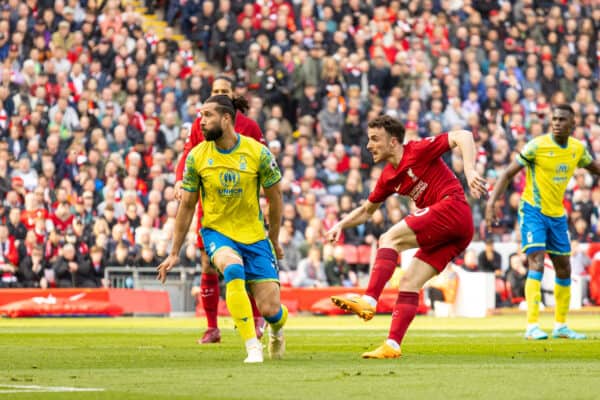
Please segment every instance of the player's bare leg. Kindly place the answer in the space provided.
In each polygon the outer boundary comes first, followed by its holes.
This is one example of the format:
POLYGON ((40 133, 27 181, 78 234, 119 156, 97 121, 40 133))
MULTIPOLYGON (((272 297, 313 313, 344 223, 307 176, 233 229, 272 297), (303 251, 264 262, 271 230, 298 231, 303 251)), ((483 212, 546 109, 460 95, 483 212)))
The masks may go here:
POLYGON ((392 320, 387 340, 381 346, 374 350, 363 354, 362 358, 373 358, 377 359, 390 358, 397 358, 402 355, 400 346, 403 339, 409 326, 415 317, 418 305, 418 295, 419 291, 427 281, 438 273, 433 267, 421 260, 414 258, 406 271, 400 280, 399 291, 395 307, 392 316, 392 320))
POLYGON ((377 302, 385 286, 393 274, 398 264, 398 255, 401 251, 419 246, 418 245, 415 234, 405 221, 401 221, 391 228, 380 237, 380 244, 378 249, 366 292, 363 296, 332 296, 331 299, 334 304, 343 310, 351 312, 357 315, 364 320, 368 321, 373 318, 376 310, 377 302))
POLYGON ((250 284, 250 290, 261 313, 270 326, 270 330, 268 348, 268 353, 271 359, 281 359, 285 352, 285 339, 283 333, 283 327, 287 321, 288 313, 287 309, 280 301, 280 289, 277 282, 269 281, 264 282, 256 282, 250 284))

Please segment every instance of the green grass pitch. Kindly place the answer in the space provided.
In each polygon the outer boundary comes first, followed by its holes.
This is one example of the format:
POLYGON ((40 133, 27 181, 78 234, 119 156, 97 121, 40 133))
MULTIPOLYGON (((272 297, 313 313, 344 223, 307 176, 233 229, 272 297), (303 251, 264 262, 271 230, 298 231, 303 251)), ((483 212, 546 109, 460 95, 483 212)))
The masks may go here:
MULTIPOLYGON (((529 342, 522 339, 524 320, 523 314, 479 319, 437 319, 429 317, 417 317, 403 345, 404 357, 394 360, 362 360, 359 354, 380 344, 386 336, 391 316, 381 314, 367 324, 354 317, 291 317, 286 331, 288 351, 284 360, 276 361, 266 359, 263 365, 243 365, 245 355, 240 338, 234 330, 230 319, 221 319, 223 339, 221 344, 200 346, 195 343, 205 320, 190 318, 35 319, 0 319, 0 399, 238 399, 242 400, 300 399, 304 400, 445 399, 600 399, 600 319, 598 315, 570 315, 570 326, 589 334, 586 341, 552 340, 529 342), (71 391, 76 389, 102 389, 102 391, 71 391)), ((541 326, 549 331, 552 325, 551 315, 543 315, 541 326)))

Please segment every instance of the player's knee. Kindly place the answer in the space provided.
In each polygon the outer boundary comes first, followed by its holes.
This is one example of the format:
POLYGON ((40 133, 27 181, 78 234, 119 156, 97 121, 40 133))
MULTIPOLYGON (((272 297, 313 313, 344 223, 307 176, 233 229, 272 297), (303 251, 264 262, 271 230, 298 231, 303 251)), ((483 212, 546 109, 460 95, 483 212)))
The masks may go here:
POLYGON ((242 265, 238 264, 233 264, 224 268, 224 279, 226 283, 228 283, 235 280, 245 280, 245 275, 244 270, 242 265))
POLYGON ((217 274, 217 270, 208 260, 206 262, 203 260, 202 259, 201 267, 202 273, 205 274, 217 274))
POLYGON ((406 247, 407 243, 404 241, 403 236, 396 235, 388 231, 382 234, 379 239, 379 248, 392 248, 399 252, 407 249, 409 247, 406 247))
POLYGON ((406 274, 405 274, 400 278, 399 285, 399 291, 418 291, 420 288, 417 283, 416 281, 406 274))
POLYGON ((554 265, 555 269, 556 277, 560 279, 563 279, 570 278, 571 274, 571 270, 570 265, 564 266, 559 266, 561 267, 554 265))
POLYGON ((281 307, 280 302, 275 299, 273 299, 268 301, 261 304, 257 304, 257 306, 259 310, 261 315, 268 318, 277 315, 281 307))
MULTIPOLYGON (((243 265, 242 261, 237 255, 233 253, 219 252, 214 256, 213 261, 214 266, 221 271, 224 271, 229 265, 234 264, 238 264, 243 265)), ((204 264, 203 267, 204 270, 204 264)))

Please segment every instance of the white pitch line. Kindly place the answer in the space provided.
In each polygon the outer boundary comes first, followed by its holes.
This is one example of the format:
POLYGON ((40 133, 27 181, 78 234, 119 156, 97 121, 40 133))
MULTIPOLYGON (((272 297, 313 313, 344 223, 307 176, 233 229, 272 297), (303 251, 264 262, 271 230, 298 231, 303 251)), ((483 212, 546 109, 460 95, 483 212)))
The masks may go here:
POLYGON ((93 392, 104 391, 104 388, 87 388, 65 387, 52 387, 48 386, 28 385, 14 385, 0 384, 0 394, 17 393, 46 393, 69 392, 93 392))

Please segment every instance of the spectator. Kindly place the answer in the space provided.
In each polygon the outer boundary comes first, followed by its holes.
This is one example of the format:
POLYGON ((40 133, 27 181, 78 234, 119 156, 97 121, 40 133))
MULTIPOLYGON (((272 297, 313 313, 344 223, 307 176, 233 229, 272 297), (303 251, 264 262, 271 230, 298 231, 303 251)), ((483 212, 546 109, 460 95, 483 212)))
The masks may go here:
POLYGON ((53 267, 57 287, 61 288, 78 287, 93 288, 98 287, 97 280, 94 269, 89 261, 76 254, 76 249, 74 245, 70 243, 65 243, 61 250, 61 256, 54 262, 53 267))
POLYGON ((7 226, 3 224, 0 224, 0 275, 1 273, 0 287, 15 287, 17 283, 17 278, 16 274, 19 263, 19 255, 15 243, 14 237, 9 236, 9 232, 7 226))
POLYGON ((8 234, 14 238, 19 241, 24 240, 28 229, 26 227, 21 221, 21 211, 17 208, 11 208, 8 214, 8 220, 6 224, 8 230, 8 234))
POLYGON ((580 242, 576 240, 571 240, 571 255, 570 259, 571 263, 571 276, 582 281, 582 301, 584 305, 590 304, 589 293, 589 285, 590 277, 588 270, 592 262, 588 256, 587 252, 582 249, 580 242))
POLYGON ((509 258, 509 267, 506 273, 505 280, 510 291, 510 296, 512 300, 519 299, 524 300, 525 296, 525 282, 527 278, 527 269, 525 265, 527 261, 524 253, 519 250, 518 252, 510 255, 509 258))
POLYGON ((312 245, 308 251, 308 255, 299 262, 296 274, 293 283, 293 287, 322 287, 327 285, 326 277, 325 277, 321 255, 321 248, 312 245))
POLYGON ((44 251, 42 245, 36 244, 33 248, 31 254, 23 257, 19 264, 18 269, 16 273, 19 286, 27 288, 41 288, 45 289, 48 287, 48 283, 45 277, 45 271, 47 267, 46 261, 44 259, 44 251))
POLYGON ((338 245, 332 248, 329 246, 329 254, 325 257, 324 270, 327 281, 327 285, 332 286, 336 286, 353 287, 358 285, 358 278, 356 272, 351 270, 345 259, 344 246, 338 245))
POLYGON ((485 241, 485 246, 484 250, 479 253, 478 258, 478 263, 477 270, 483 272, 489 272, 493 273, 497 278, 501 276, 502 272, 501 265, 501 255, 495 250, 494 245, 494 238, 488 237, 485 241))

